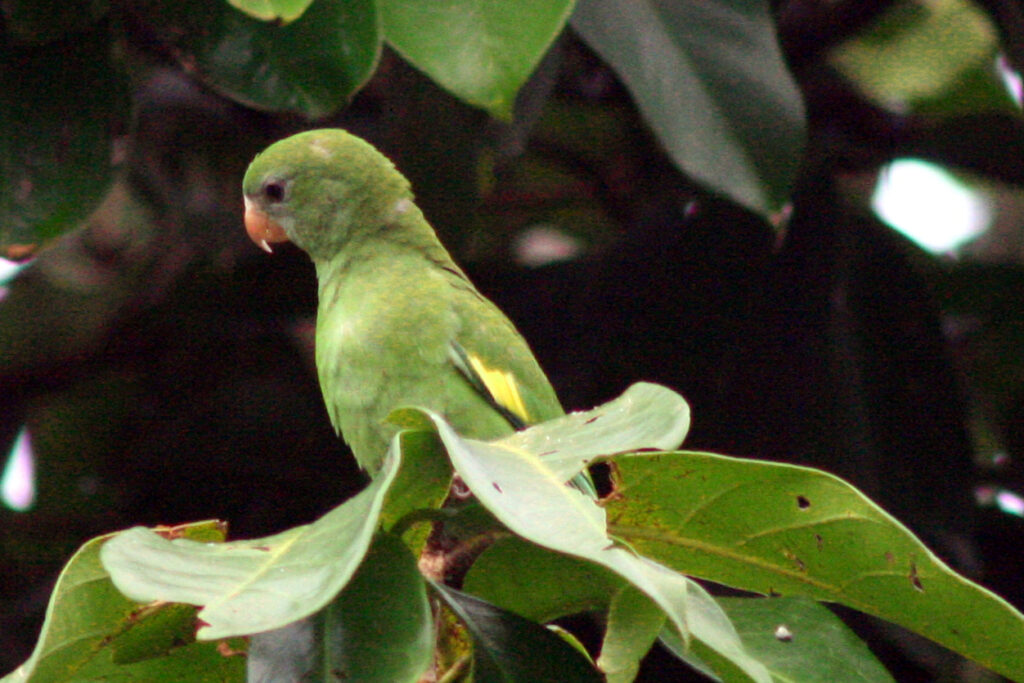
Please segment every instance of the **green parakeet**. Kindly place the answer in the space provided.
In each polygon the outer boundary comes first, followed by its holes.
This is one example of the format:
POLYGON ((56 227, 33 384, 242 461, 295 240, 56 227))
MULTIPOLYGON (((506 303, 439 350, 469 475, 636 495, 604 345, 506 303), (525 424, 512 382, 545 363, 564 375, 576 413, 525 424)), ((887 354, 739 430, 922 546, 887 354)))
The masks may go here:
MULTIPOLYGON (((476 290, 442 245, 414 201, 409 183, 385 156, 365 141, 338 128, 303 132, 271 145, 251 162, 243 182, 246 228, 251 239, 269 252, 273 243, 290 241, 310 255, 318 276, 319 300, 315 341, 318 376, 332 424, 350 446, 358 463, 372 474, 378 470, 396 428, 384 421, 394 408, 411 405, 429 408, 444 416, 460 434, 479 439, 495 439, 523 426, 563 415, 562 406, 524 339, 500 310, 476 290)), ((594 496, 586 469, 572 483, 594 496)))

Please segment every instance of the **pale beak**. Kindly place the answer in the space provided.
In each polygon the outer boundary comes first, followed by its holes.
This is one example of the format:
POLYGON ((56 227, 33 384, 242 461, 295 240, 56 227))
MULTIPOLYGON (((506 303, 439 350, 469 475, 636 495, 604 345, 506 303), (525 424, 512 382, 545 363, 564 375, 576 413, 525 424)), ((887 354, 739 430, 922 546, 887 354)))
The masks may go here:
POLYGON ((270 218, 266 213, 247 197, 245 197, 245 215, 244 220, 247 233, 251 240, 268 253, 273 253, 270 244, 290 241, 286 234, 279 224, 270 218))

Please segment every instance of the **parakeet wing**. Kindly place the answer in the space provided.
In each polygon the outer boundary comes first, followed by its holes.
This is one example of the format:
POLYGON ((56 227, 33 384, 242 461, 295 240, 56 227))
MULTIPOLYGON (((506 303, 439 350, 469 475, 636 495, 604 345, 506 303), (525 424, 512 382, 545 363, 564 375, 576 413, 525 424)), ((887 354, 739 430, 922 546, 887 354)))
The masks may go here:
POLYGON ((463 435, 484 439, 497 438, 526 423, 546 420, 563 414, 557 398, 526 344, 505 316, 473 288, 458 270, 447 268, 425 268, 421 259, 405 259, 399 254, 391 254, 388 259, 367 259, 347 266, 347 278, 322 278, 316 340, 317 365, 331 422, 343 435, 361 464, 372 471, 383 454, 393 429, 383 423, 391 410, 402 405, 422 406, 441 413, 463 435), (465 374, 475 366, 476 374, 465 374))
MULTIPOLYGON (((465 317, 471 318, 496 316, 490 324, 463 331, 465 335, 452 341, 450 356, 453 364, 477 392, 484 396, 495 412, 503 416, 512 428, 517 429, 560 416, 564 412, 552 387, 522 337, 500 310, 473 289, 472 293, 484 304, 475 315, 465 317)), ((597 497, 596 487, 585 469, 572 480, 573 485, 593 498, 597 497)))

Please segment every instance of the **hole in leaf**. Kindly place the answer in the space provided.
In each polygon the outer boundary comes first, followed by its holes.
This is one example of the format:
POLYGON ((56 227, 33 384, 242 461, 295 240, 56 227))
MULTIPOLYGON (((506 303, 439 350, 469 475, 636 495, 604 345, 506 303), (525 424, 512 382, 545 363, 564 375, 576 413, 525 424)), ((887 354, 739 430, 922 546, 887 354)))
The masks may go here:
POLYGON ((802 495, 797 495, 797 504, 800 509, 805 509, 809 508, 811 504, 808 498, 802 495))
POLYGON ((470 490, 461 479, 461 478, 456 475, 453 479, 451 486, 451 492, 454 497, 460 500, 466 499, 472 495, 470 490))
POLYGON ((910 571, 909 576, 911 583, 915 589, 921 592, 924 592, 923 586, 920 580, 917 572, 917 568, 915 563, 911 562, 910 567, 910 571))

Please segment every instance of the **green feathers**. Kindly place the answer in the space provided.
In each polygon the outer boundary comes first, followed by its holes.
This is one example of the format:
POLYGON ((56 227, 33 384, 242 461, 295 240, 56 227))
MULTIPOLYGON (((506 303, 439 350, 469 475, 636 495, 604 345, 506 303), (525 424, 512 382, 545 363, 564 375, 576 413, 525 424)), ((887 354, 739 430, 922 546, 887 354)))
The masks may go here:
POLYGON ((525 425, 563 415, 563 409, 528 346, 504 314, 476 290, 448 254, 415 204, 407 180, 372 145, 342 130, 308 131, 273 144, 253 161, 244 178, 247 228, 252 239, 265 248, 276 242, 291 241, 311 255, 320 283, 315 355, 319 378, 331 421, 350 446, 359 464, 373 473, 378 469, 395 429, 384 421, 394 408, 412 404, 440 412, 461 434, 478 439, 495 439, 525 425))

